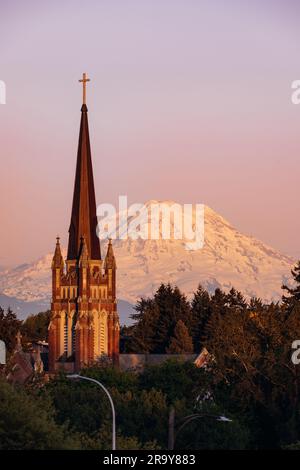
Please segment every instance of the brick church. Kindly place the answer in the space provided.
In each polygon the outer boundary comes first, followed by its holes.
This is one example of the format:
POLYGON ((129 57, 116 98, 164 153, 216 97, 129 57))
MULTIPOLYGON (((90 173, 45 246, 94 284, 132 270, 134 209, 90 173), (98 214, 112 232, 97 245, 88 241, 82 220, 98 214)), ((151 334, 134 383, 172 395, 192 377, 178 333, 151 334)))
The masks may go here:
POLYGON ((97 227, 96 204, 88 124, 88 110, 86 104, 86 84, 89 80, 84 73, 82 81, 83 87, 83 103, 82 107, 73 201, 69 234, 67 258, 65 263, 62 256, 59 239, 57 241, 52 263, 52 289, 51 318, 49 328, 49 371, 53 373, 57 370, 62 369, 70 372, 79 371, 82 367, 93 364, 103 356, 111 358, 114 362, 118 361, 119 349, 119 319, 117 311, 116 290, 116 264, 111 241, 109 241, 104 262, 101 257, 100 242, 96 231, 97 227))

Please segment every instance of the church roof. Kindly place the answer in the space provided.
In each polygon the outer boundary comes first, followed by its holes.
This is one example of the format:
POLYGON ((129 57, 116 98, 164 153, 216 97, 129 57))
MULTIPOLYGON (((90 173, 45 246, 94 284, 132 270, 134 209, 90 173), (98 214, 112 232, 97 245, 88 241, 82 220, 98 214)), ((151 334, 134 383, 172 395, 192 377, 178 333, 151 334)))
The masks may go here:
POLYGON ((85 237, 89 258, 93 260, 101 260, 100 243, 96 231, 97 225, 96 204, 90 144, 88 121, 88 110, 85 102, 81 109, 81 118, 79 139, 75 180, 71 220, 69 231, 69 238, 67 258, 69 260, 77 259, 80 251, 81 241, 81 237, 85 237))

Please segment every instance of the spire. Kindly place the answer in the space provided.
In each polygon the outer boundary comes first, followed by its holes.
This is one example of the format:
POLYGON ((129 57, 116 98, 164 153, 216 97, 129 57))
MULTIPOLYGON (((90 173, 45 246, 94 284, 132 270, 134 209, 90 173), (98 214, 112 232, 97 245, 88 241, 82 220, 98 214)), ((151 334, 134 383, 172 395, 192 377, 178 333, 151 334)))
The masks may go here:
POLYGON ((84 73, 83 79, 79 81, 83 82, 83 104, 81 110, 81 118, 76 170, 72 210, 71 221, 69 231, 69 239, 67 259, 72 260, 77 259, 79 253, 81 241, 81 237, 85 236, 88 253, 92 260, 101 260, 100 247, 100 243, 96 231, 97 226, 96 203, 90 145, 88 122, 87 107, 85 102, 86 98, 86 82, 89 81, 84 73))
POLYGON ((60 246, 60 239, 61 238, 57 237, 56 245, 52 262, 52 268, 60 268, 64 266, 64 264, 60 246))
POLYGON ((112 242, 110 238, 109 240, 106 257, 105 258, 105 266, 104 264, 105 269, 110 269, 108 268, 115 269, 116 269, 116 263, 112 245, 112 242))

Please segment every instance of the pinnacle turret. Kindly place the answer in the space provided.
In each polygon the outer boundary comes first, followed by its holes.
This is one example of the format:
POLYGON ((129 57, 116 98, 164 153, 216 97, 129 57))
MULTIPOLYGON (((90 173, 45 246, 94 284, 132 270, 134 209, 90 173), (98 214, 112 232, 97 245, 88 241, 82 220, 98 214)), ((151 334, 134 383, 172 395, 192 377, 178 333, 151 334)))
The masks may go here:
POLYGON ((63 268, 64 266, 64 262, 63 257, 61 251, 60 243, 60 239, 61 238, 57 237, 56 245, 53 258, 52 261, 52 268, 63 268))
POLYGON ((106 257, 105 256, 104 268, 107 269, 116 269, 116 263, 112 245, 112 241, 110 238, 109 240, 106 257))

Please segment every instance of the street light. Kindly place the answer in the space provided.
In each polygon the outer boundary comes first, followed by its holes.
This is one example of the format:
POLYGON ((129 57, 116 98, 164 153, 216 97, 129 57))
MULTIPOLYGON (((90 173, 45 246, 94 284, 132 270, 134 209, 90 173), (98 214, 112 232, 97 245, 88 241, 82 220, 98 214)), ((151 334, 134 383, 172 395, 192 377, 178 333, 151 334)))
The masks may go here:
POLYGON ((111 406, 112 414, 112 450, 116 450, 116 424, 115 409, 113 401, 111 396, 109 392, 105 386, 101 383, 95 379, 84 376, 82 376, 78 374, 71 374, 66 376, 68 377, 66 378, 73 379, 80 379, 89 381, 95 383, 102 388, 102 389, 106 394, 109 400, 111 406))
POLYGON ((232 422, 232 420, 222 415, 213 415, 204 413, 200 414, 200 413, 190 415, 183 418, 180 422, 181 424, 177 430, 175 435, 175 411, 174 407, 171 407, 169 417, 169 433, 168 450, 174 450, 175 441, 180 431, 189 423, 194 420, 204 418, 210 418, 220 422, 232 422))
POLYGON ((217 416, 217 421, 224 422, 232 422, 232 420, 224 416, 219 416, 218 418, 217 416))

